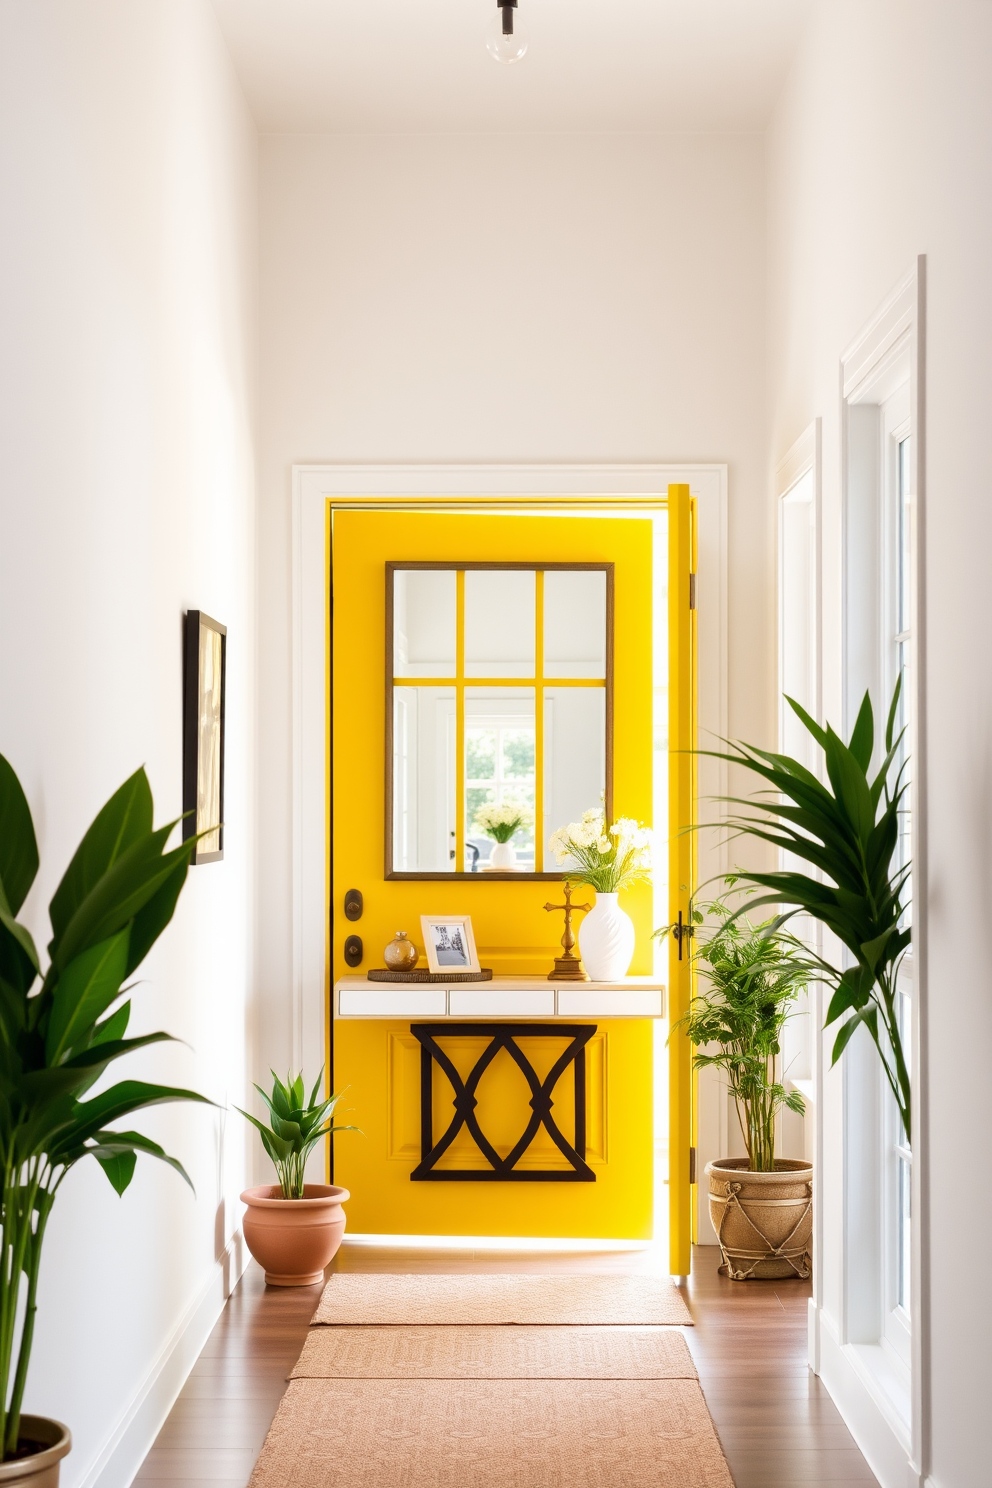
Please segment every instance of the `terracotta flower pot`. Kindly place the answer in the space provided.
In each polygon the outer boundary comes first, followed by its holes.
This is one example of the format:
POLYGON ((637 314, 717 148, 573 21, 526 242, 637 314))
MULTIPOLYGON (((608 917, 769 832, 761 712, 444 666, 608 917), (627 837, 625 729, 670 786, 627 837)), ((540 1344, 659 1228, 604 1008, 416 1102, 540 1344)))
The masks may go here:
POLYGON ((734 1280, 788 1278, 809 1278, 811 1266, 813 1167, 809 1162, 776 1158, 774 1172, 750 1172, 746 1158, 728 1158, 707 1164, 705 1172, 709 1182, 709 1214, 720 1243, 724 1263, 719 1270, 734 1280))
POLYGON ((250 1253, 265 1268, 265 1279, 268 1284, 284 1286, 308 1286, 322 1281, 324 1269, 339 1249, 347 1221, 341 1204, 351 1197, 342 1187, 306 1184, 303 1199, 284 1199, 278 1186, 262 1186, 245 1190, 239 1197, 248 1206, 243 1223, 244 1237, 250 1253))
POLYGON ((28 1456, 0 1463, 0 1485, 16 1484, 28 1488, 58 1488, 61 1459, 70 1451, 72 1445, 70 1432, 62 1423, 47 1418, 22 1414, 20 1421, 20 1442, 37 1442, 43 1449, 28 1456))

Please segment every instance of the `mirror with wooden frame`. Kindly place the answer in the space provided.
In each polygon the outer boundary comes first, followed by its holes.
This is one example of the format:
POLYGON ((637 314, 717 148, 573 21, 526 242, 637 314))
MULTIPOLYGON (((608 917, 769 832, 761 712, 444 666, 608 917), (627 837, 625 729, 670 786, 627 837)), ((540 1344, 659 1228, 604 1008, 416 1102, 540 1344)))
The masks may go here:
POLYGON ((609 821, 612 811, 613 564, 579 564, 395 562, 386 564, 386 706, 385 877, 392 879, 561 878, 547 844, 552 831, 603 804, 609 821), (510 839, 516 866, 501 869, 495 841, 483 826, 486 808, 518 809, 523 821, 510 839))

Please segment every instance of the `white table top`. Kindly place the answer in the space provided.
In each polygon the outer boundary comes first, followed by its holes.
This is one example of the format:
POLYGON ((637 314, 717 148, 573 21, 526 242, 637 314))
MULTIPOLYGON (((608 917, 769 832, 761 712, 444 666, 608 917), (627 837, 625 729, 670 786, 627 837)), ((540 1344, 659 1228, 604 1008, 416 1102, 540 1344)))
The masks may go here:
POLYGON ((497 976, 487 982, 425 983, 372 982, 365 976, 345 976, 334 984, 334 1017, 346 1019, 424 1018, 434 1020, 540 1021, 573 1020, 577 1018, 660 1018, 665 1016, 665 986, 656 977, 632 976, 614 982, 550 981, 540 974, 533 976, 497 976))

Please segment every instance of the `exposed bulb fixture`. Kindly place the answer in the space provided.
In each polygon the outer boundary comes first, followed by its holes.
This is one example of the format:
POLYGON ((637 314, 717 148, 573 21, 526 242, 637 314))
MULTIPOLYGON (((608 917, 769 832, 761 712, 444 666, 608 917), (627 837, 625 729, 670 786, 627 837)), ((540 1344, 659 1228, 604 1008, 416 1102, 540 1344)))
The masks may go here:
POLYGON ((528 42, 526 36, 522 33, 516 20, 517 0, 497 0, 497 13, 490 24, 487 39, 487 49, 492 57, 498 62, 509 64, 519 61, 527 51, 528 42))

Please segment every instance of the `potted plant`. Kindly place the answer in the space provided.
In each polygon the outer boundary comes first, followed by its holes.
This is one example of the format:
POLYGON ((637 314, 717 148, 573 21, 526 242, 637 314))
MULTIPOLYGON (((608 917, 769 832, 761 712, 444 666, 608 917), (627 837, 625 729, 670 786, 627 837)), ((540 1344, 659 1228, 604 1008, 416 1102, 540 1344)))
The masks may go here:
POLYGON ((240 1112, 259 1131, 265 1151, 275 1166, 279 1184, 248 1188, 240 1196, 248 1207, 243 1226, 246 1244, 254 1257, 263 1267, 268 1285, 307 1286, 322 1281, 324 1270, 340 1246, 347 1221, 342 1205, 351 1195, 342 1187, 305 1183, 305 1165, 312 1151, 327 1134, 358 1128, 333 1125, 329 1118, 341 1096, 318 1099, 323 1077, 323 1068, 307 1100, 302 1074, 289 1075, 285 1084, 273 1073, 272 1097, 255 1085, 270 1114, 267 1125, 246 1111, 240 1112))
POLYGON ((474 824, 487 836, 493 840, 494 845, 490 853, 488 868, 497 871, 516 871, 516 852, 511 840, 518 831, 531 825, 533 818, 530 808, 521 803, 506 802, 501 805, 485 804, 476 811, 474 824))
POLYGON ((781 1036, 796 999, 811 978, 807 958, 799 942, 777 930, 772 919, 756 926, 722 899, 692 910, 693 926, 708 925, 692 958, 706 989, 693 997, 688 1013, 679 1022, 695 1049, 694 1066, 721 1069, 728 1079, 748 1157, 726 1158, 707 1164, 710 1216, 723 1253, 723 1272, 735 1280, 809 1276, 812 1223, 812 1164, 774 1157, 777 1117, 783 1106, 803 1115, 805 1106, 799 1091, 787 1091, 781 1075, 781 1036))
POLYGON ((584 812, 581 820, 555 830, 548 843, 569 882, 588 885, 596 890, 596 903, 580 924, 578 936, 581 959, 592 981, 616 981, 625 976, 635 951, 634 923, 618 903, 619 891, 649 876, 651 861, 651 831, 631 819, 620 818, 607 828, 603 811, 597 807, 584 812))
POLYGON ((53 1488, 72 1439, 61 1423, 21 1413, 32 1347, 41 1257, 47 1224, 60 1187, 70 1169, 89 1155, 96 1159, 119 1195, 130 1185, 139 1152, 164 1160, 189 1182, 182 1165, 147 1137, 114 1125, 141 1108, 169 1100, 206 1101, 193 1091, 127 1079, 84 1098, 118 1058, 171 1037, 161 1032, 126 1038, 131 1005, 124 983, 143 960, 172 917, 197 840, 194 836, 167 852, 166 843, 177 822, 153 830, 153 798, 143 769, 132 775, 108 801, 85 834, 50 903, 51 937, 44 969, 28 927, 16 918, 36 877, 40 861, 30 809, 13 767, 0 755, 0 1153, 3 1162, 2 1253, 0 1260, 0 1435, 4 1452, 0 1476, 53 1488))
POLYGON ((817 877, 789 870, 766 872, 740 869, 740 877, 765 892, 754 904, 785 906, 777 924, 803 912, 825 925, 847 950, 851 964, 840 968, 822 957, 808 952, 810 972, 834 989, 825 1020, 826 1027, 844 1017, 833 1045, 832 1063, 836 1063, 857 1029, 863 1026, 871 1037, 898 1108, 907 1142, 911 1140, 911 1085, 898 1009, 899 966, 912 941, 905 896, 911 873, 911 862, 899 860, 900 821, 907 789, 903 730, 896 731, 902 680, 894 688, 888 715, 881 761, 872 775, 875 733, 872 705, 867 691, 847 745, 829 725, 822 729, 796 701, 786 698, 822 752, 826 784, 795 759, 740 743, 718 756, 757 775, 766 787, 759 797, 733 800, 749 812, 730 819, 735 831, 760 839, 809 864, 817 877))

